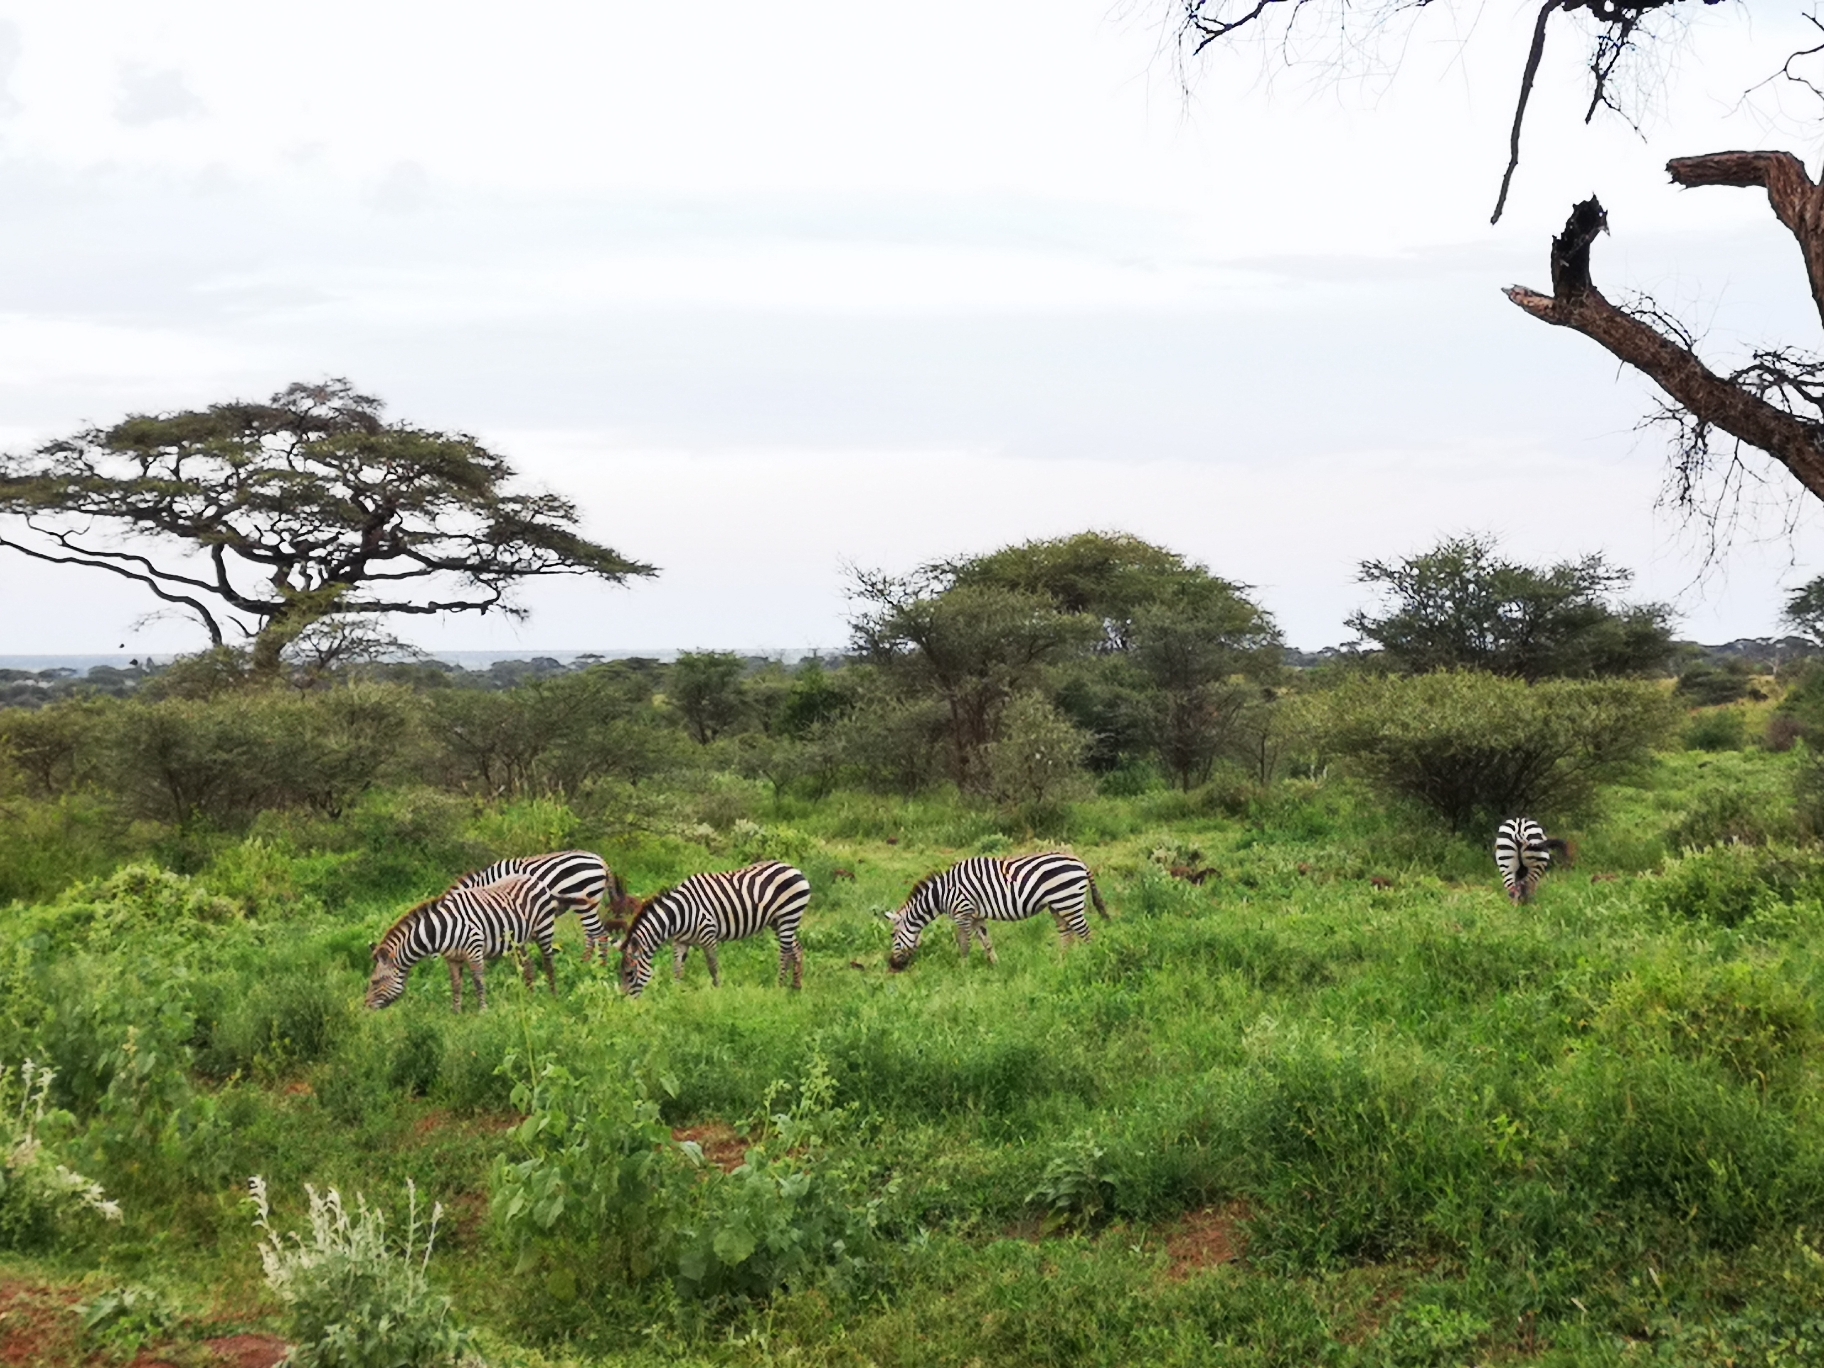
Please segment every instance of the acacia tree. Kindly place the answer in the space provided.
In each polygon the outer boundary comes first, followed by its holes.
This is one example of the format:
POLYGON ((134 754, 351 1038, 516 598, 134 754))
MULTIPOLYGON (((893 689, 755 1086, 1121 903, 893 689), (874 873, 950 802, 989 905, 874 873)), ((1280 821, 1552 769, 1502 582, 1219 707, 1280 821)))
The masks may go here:
POLYGON ((255 671, 276 671, 284 648, 314 625, 329 620, 496 610, 517 616, 509 594, 524 579, 582 573, 618 583, 656 571, 576 534, 577 507, 553 493, 509 493, 513 468, 473 438, 383 421, 380 401, 333 379, 317 385, 293 384, 264 404, 233 402, 194 411, 131 418, 46 444, 29 454, 0 457, 0 546, 38 560, 100 569, 131 581, 198 618, 216 648, 227 646, 230 625, 252 638, 255 671))
POLYGON ((1664 669, 1672 653, 1670 609, 1660 604, 1621 604, 1614 597, 1633 580, 1630 571, 1609 564, 1600 553, 1540 569, 1504 559, 1491 536, 1449 537, 1429 551, 1394 562, 1369 561, 1360 565, 1360 581, 1380 587, 1388 603, 1379 616, 1360 610, 1347 620, 1349 627, 1380 648, 1389 662, 1403 671, 1476 670, 1533 681, 1553 677, 1598 677, 1635 675, 1664 669))
MULTIPOLYGON (((1515 284, 1504 293, 1531 317, 1581 333, 1654 382, 1666 397, 1651 419, 1672 430, 1672 495, 1681 506, 1716 523, 1741 483, 1743 447, 1757 449, 1776 460, 1813 498, 1824 499, 1824 359, 1796 347, 1778 346, 1755 349, 1743 364, 1718 370, 1699 357, 1695 334, 1645 296, 1618 306, 1597 289, 1590 274, 1590 245, 1610 224, 1597 196, 1575 205, 1549 253, 1551 294, 1515 284), (1719 487, 1707 492, 1712 473, 1712 445, 1719 433, 1732 445, 1719 487)), ((1544 0, 1538 10, 1518 82, 1508 157, 1492 217, 1498 222, 1519 163, 1524 117, 1549 34, 1578 20, 1591 80, 1586 122, 1602 109, 1630 117, 1618 96, 1629 62, 1657 39, 1675 36, 1694 0, 1544 0)), ((1321 34, 1344 47, 1431 9, 1450 9, 1447 0, 1172 0, 1183 53, 1196 54, 1246 34, 1266 35, 1279 24, 1279 51, 1290 61, 1298 40, 1321 34)), ((1722 151, 1674 159, 1666 165, 1672 181, 1683 187, 1723 186, 1765 189, 1774 214, 1797 242, 1814 303, 1824 319, 1824 187, 1812 180, 1798 156, 1778 151, 1722 151)), ((1824 102, 1824 82, 1806 74, 1804 62, 1824 56, 1824 42, 1789 55, 1771 77, 1824 102)), ((1824 38, 1824 24, 1811 14, 1803 16, 1824 38)))

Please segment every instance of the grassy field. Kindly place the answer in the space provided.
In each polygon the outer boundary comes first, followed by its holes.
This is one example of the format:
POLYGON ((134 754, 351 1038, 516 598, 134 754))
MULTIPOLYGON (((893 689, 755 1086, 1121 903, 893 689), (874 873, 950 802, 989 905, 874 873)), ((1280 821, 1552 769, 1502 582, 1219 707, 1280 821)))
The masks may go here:
MULTIPOLYGON (((491 1363, 1098 1364, 1814 1363, 1824 1360, 1824 1134, 1815 1002, 1824 968, 1824 858, 1784 843, 1792 757, 1744 751, 1663 755, 1639 788, 1614 788, 1533 907, 1508 905, 1482 842, 1455 839, 1340 782, 1287 781, 1264 793, 1154 793, 1076 806, 1051 840, 1019 839, 963 804, 839 794, 814 804, 721 789, 660 830, 600 826, 550 803, 486 810, 384 794, 337 827, 264 823, 248 841, 185 847, 180 874, 138 863, 4 916, 0 1058, 52 1064, 58 1152, 122 1203, 120 1224, 75 1217, 40 1239, 0 1224, 0 1335, 13 1362, 154 1352, 169 1363, 208 1362, 202 1341, 280 1328, 256 1255, 245 1180, 263 1174, 281 1219, 296 1223, 309 1184, 363 1194, 401 1219, 407 1181, 446 1208, 432 1267, 491 1363), (642 894, 691 872, 770 856, 799 862, 813 880, 804 992, 778 989, 771 941, 725 947, 720 992, 701 965, 629 1002, 564 929, 557 1000, 521 992, 511 963, 495 965, 488 1013, 452 1017, 442 965, 420 967, 405 1001, 385 1014, 359 1010, 370 944, 405 905, 485 857, 573 842, 599 848, 642 894), (1047 918, 995 932, 1001 964, 959 963, 948 928, 936 927, 906 974, 886 973, 887 912, 916 878, 956 857, 1068 845, 1095 867, 1114 917, 1066 954, 1047 918), (132 1307, 84 1338, 64 1303, 132 1307)), ((9 840, 47 842, 60 817, 21 815, 9 840)))

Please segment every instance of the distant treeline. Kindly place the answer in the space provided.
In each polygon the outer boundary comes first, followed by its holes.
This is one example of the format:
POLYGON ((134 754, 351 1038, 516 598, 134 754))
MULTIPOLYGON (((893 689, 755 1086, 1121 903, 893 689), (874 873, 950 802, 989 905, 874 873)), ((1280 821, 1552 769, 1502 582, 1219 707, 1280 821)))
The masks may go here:
MULTIPOLYGON (((1364 566, 1364 579, 1383 586, 1382 611, 1355 615, 1356 646, 1307 669, 1291 669, 1275 623, 1245 589, 1172 552, 1126 536, 1088 533, 925 566, 905 577, 857 573, 849 652, 793 665, 709 651, 656 659, 503 661, 476 672, 422 659, 314 658, 276 676, 223 649, 156 668, 96 668, 85 678, 9 675, 0 722, 0 795, 52 801, 82 794, 121 816, 186 829, 244 830, 264 810, 304 810, 334 817, 375 787, 421 787, 484 798, 556 795, 574 803, 625 806, 636 787, 700 787, 718 774, 814 800, 842 787, 912 794, 941 786, 1021 814, 1037 830, 1078 798, 1219 785, 1242 794, 1338 764, 1463 829, 1522 808, 1566 815, 1672 734, 1680 708, 1764 697, 1765 661, 1742 648, 1697 655, 1674 644, 1665 608, 1613 601, 1626 576, 1593 558, 1539 570, 1502 561, 1490 543, 1462 538, 1392 566, 1364 566)), ((1732 716, 1705 745, 1748 744, 1747 721, 1732 716)), ((1790 747, 1810 726, 1793 713, 1769 742, 1790 747)), ((1801 667, 1800 703, 1816 691, 1801 667)))

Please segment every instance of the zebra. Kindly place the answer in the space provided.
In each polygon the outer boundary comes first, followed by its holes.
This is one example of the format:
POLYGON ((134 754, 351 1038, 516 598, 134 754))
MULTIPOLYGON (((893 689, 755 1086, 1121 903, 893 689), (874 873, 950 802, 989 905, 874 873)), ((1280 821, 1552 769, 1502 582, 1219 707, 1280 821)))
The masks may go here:
MULTIPOLYGON (((556 993, 551 951, 560 905, 556 895, 527 875, 511 875, 482 886, 452 889, 407 911, 373 948, 374 967, 366 995, 366 1007, 377 1010, 391 1005, 403 995, 412 966, 433 954, 442 954, 450 972, 454 1011, 462 1011, 462 973, 465 967, 473 978, 481 1011, 486 1007, 484 972, 486 962, 522 945, 536 944, 552 994, 556 993)), ((531 963, 522 962, 522 973, 529 989, 535 984, 531 963)))
POLYGON ((767 861, 729 872, 697 874, 646 900, 630 925, 622 945, 621 980, 624 991, 637 999, 652 979, 654 954, 666 941, 674 943, 674 977, 681 980, 689 946, 701 946, 714 985, 719 987, 718 946, 725 941, 746 938, 771 925, 779 942, 781 980, 790 969, 793 989, 802 989, 804 956, 797 932, 812 889, 804 873, 782 862, 767 861))
POLYGON ((621 879, 598 854, 580 850, 566 850, 543 855, 510 857, 464 876, 450 891, 482 886, 515 874, 527 875, 552 893, 559 903, 559 915, 574 910, 583 927, 587 942, 583 963, 589 963, 599 951, 605 964, 614 932, 623 931, 632 912, 637 911, 637 901, 630 898, 621 879), (605 922, 599 909, 606 894, 611 914, 605 922))
POLYGON ((1517 905, 1529 902, 1552 863, 1553 855, 1557 854, 1568 868, 1574 863, 1574 847, 1567 841, 1547 837, 1542 827, 1531 818, 1519 817, 1504 821, 1497 830, 1494 846, 1495 860, 1511 901, 1517 905))
POLYGON ((976 857, 962 860, 945 871, 927 877, 913 887, 900 911, 888 915, 894 932, 888 967, 899 972, 913 959, 925 928, 945 913, 954 920, 959 949, 965 961, 978 938, 991 965, 999 962, 987 932, 987 921, 1018 921, 1050 910, 1067 947, 1074 939, 1089 940, 1091 931, 1084 911, 1089 900, 1105 921, 1109 914, 1089 869, 1079 859, 1059 851, 1012 858, 976 857))

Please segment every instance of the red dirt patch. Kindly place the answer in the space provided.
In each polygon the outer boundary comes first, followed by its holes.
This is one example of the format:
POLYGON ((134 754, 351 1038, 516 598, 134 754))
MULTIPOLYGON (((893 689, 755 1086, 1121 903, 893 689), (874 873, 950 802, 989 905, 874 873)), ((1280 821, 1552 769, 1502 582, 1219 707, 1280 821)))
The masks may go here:
POLYGON ((283 1340, 273 1336, 261 1334, 239 1334, 207 1341, 206 1346, 219 1360, 236 1368, 273 1368, 288 1354, 290 1346, 283 1340))
POLYGON ((25 1368, 61 1362, 75 1363, 81 1361, 79 1323, 71 1311, 78 1299, 74 1293, 17 1281, 0 1282, 0 1363, 10 1368, 25 1368))
POLYGON ((703 1126, 674 1130, 673 1139, 679 1142, 694 1141, 700 1148, 706 1161, 714 1165, 725 1173, 732 1173, 744 1163, 747 1146, 731 1127, 719 1122, 711 1122, 703 1126))
POLYGON ((1227 1264, 1237 1259, 1245 1243, 1240 1227, 1247 1214, 1245 1207, 1237 1203, 1223 1208, 1211 1208, 1190 1214, 1181 1220, 1166 1237, 1166 1249, 1169 1261, 1168 1276, 1174 1281, 1183 1281, 1203 1270, 1227 1264))

